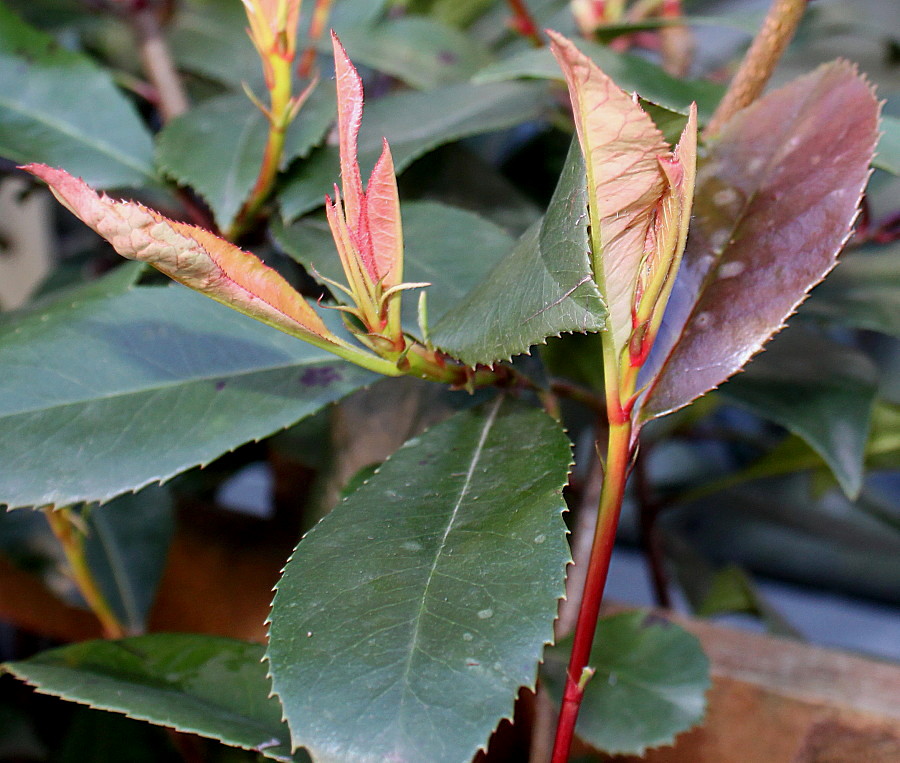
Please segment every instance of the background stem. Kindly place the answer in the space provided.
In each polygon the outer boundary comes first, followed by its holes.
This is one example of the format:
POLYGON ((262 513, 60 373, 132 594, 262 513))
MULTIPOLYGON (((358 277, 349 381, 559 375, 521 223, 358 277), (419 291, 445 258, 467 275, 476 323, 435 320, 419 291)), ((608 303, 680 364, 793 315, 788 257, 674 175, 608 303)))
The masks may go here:
POLYGON ((566 678, 566 682, 554 745, 552 763, 566 763, 571 745, 584 691, 584 683, 609 567, 631 458, 631 442, 632 426, 630 420, 619 423, 611 423, 609 434, 606 467, 600 497, 599 510, 592 548, 566 678))
POLYGON ((753 102, 759 97, 787 46, 793 37, 807 4, 807 0, 774 0, 760 30, 755 37, 727 91, 702 135, 706 141, 716 135, 733 115, 753 102))
POLYGON ((154 7, 150 6, 134 11, 129 17, 137 39, 143 68, 147 77, 156 89, 160 114, 164 122, 187 111, 189 107, 189 102, 179 75, 172 60, 154 7))
POLYGON ((51 528, 61 545, 70 568, 71 576, 86 602, 100 622, 106 637, 112 639, 121 638, 127 635, 126 630, 116 616, 102 592, 88 564, 85 552, 84 536, 81 530, 75 524, 72 510, 68 508, 55 509, 47 508, 43 512, 51 528))

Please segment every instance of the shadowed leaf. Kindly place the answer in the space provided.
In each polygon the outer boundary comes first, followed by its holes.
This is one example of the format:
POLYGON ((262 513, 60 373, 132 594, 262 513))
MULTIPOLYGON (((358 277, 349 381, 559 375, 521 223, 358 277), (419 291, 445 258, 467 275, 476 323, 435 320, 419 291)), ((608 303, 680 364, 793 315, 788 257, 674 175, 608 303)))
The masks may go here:
POLYGON ((4 669, 35 687, 38 691, 99 709, 122 713, 129 717, 219 740, 229 745, 257 751, 281 761, 309 761, 303 754, 292 757, 289 752, 288 730, 280 717, 280 705, 269 694, 269 685, 262 662, 263 646, 218 637, 195 634, 153 634, 114 641, 89 641, 44 652, 27 660, 4 664, 4 669))

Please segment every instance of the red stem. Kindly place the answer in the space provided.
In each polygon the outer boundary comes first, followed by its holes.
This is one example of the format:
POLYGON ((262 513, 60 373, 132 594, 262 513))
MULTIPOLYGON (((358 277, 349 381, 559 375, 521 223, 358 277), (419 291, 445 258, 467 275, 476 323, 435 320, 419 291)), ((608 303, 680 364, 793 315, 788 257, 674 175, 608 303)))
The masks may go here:
POLYGON ((533 17, 525 4, 524 0, 507 0, 509 6, 513 15, 512 25, 517 33, 530 40, 535 47, 542 47, 544 43, 537 25, 533 17))
POLYGON ((598 518, 593 544, 566 677, 566 682, 554 745, 552 763, 566 763, 568 757, 583 696, 586 680, 591 675, 587 671, 612 553, 631 457, 631 423, 627 420, 610 427, 606 469, 601 493, 598 518))
POLYGON ((317 41, 321 38, 326 26, 333 0, 316 0, 313 11, 308 35, 309 43, 302 56, 298 69, 299 76, 305 78, 309 76, 315 61, 317 41))

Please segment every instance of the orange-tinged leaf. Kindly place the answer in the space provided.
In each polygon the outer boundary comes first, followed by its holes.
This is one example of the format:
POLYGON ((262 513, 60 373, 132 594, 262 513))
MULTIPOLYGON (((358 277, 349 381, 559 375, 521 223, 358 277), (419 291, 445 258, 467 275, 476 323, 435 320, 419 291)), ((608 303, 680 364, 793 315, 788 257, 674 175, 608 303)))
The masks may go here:
POLYGON ((652 120, 629 95, 622 90, 567 39, 550 31, 551 48, 566 78, 572 103, 576 127, 587 167, 590 215, 592 223, 592 240, 594 277, 609 306, 609 324, 614 347, 618 354, 628 342, 632 327, 632 307, 638 272, 658 204, 667 187, 665 175, 660 166, 660 158, 669 154, 669 148, 652 120))
POLYGON ((45 181, 59 201, 84 222, 111 243, 118 253, 129 259, 147 262, 175 280, 239 311, 292 335, 296 335, 323 347, 332 348, 341 344, 302 296, 290 286, 284 278, 253 255, 203 229, 169 219, 135 202, 119 201, 98 194, 85 183, 62 170, 39 164, 29 164, 23 168, 45 181))

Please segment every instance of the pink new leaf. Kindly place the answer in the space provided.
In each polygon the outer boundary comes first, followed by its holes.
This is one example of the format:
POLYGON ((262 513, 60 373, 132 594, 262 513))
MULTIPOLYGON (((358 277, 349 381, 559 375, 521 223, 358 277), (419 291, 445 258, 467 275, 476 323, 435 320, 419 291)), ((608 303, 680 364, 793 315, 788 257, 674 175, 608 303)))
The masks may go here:
POLYGON ((570 94, 577 132, 587 167, 589 202, 591 221, 594 277, 608 303, 610 332, 617 355, 627 345, 632 329, 632 306, 638 272, 658 204, 668 185, 660 166, 660 158, 669 154, 669 148, 652 120, 629 95, 622 90, 567 39, 554 32, 549 32, 551 48, 565 76, 570 94))
POLYGON ((286 282, 284 278, 253 255, 203 229, 169 219, 135 202, 119 201, 98 194, 85 183, 62 170, 39 164, 29 164, 23 168, 45 181, 58 200, 80 219, 102 236, 124 257, 148 263, 175 280, 218 301, 267 324, 331 350, 346 344, 333 335, 306 300, 286 282))

